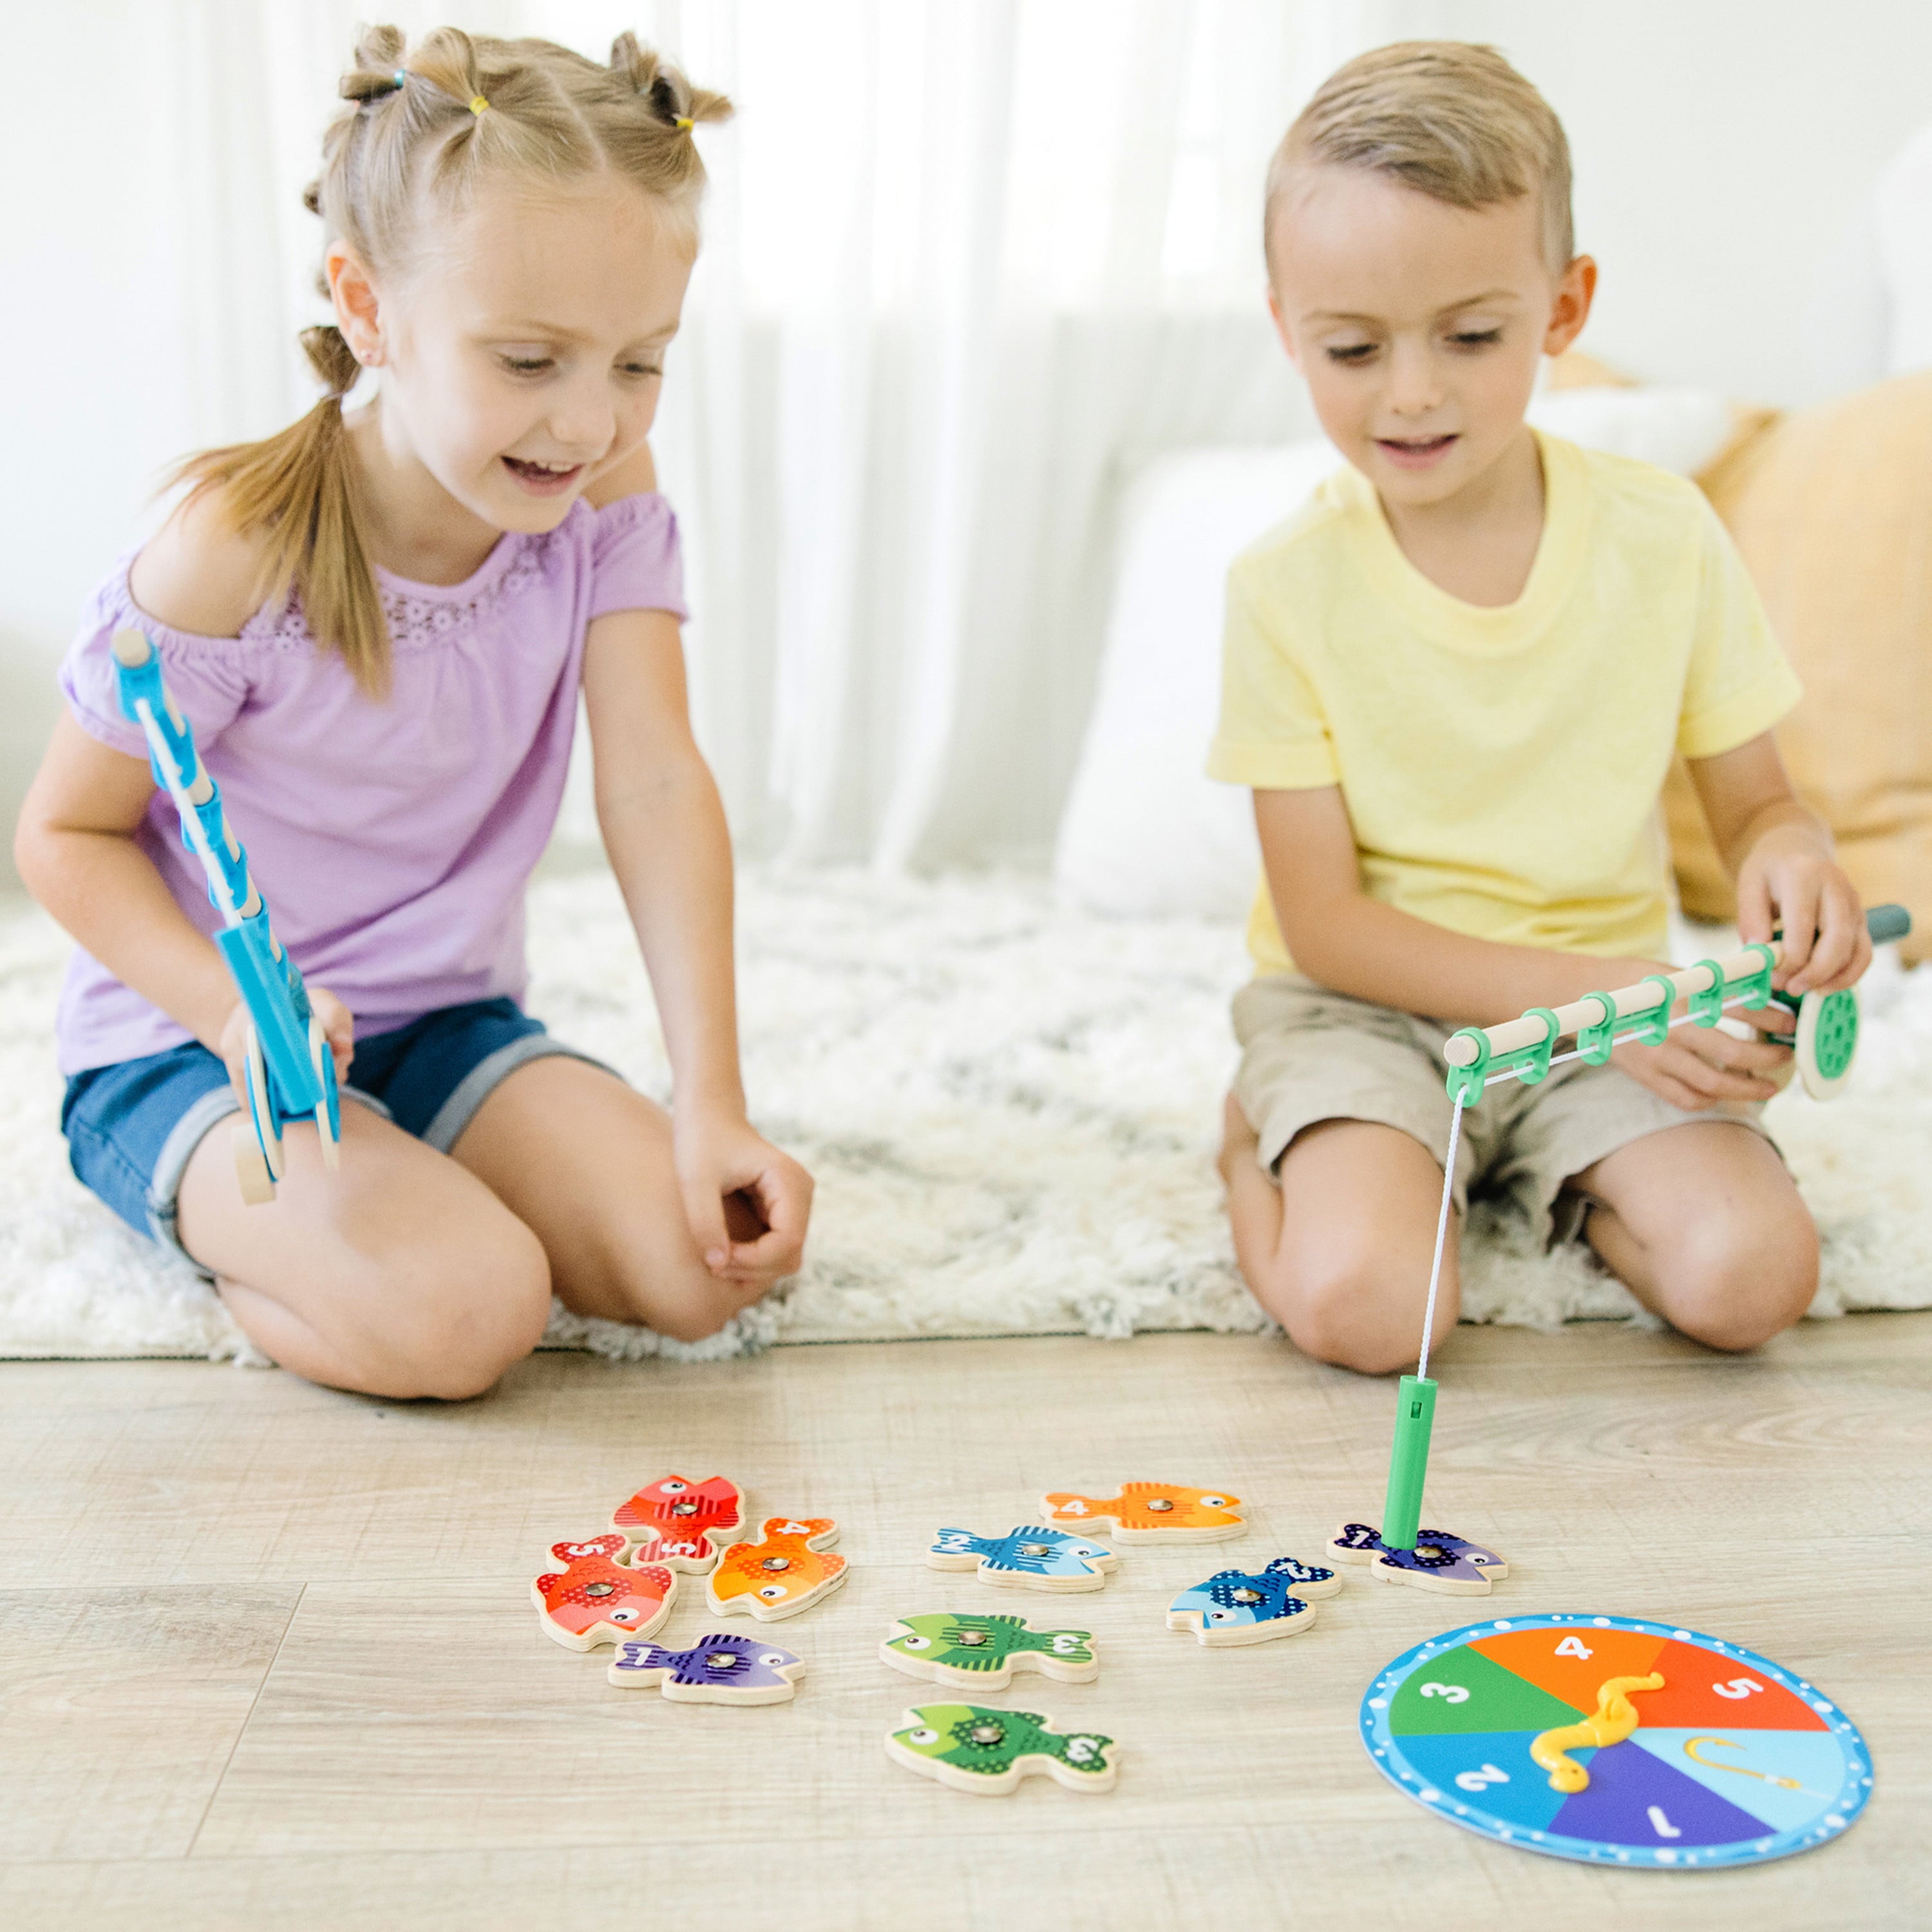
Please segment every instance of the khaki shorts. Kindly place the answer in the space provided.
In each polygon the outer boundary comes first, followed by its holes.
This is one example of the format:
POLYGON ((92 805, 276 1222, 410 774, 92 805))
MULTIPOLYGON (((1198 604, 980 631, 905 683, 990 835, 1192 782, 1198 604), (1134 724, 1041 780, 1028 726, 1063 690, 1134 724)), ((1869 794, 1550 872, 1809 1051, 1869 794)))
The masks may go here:
MULTIPOLYGON (((1442 1051, 1454 1028, 1329 990, 1298 974, 1259 978, 1240 990, 1233 1000, 1234 1028, 1244 1052, 1234 1087, 1238 1102, 1259 1136, 1258 1160, 1271 1177, 1294 1138, 1306 1128, 1331 1118, 1360 1120, 1394 1127, 1423 1144, 1441 1165, 1446 1159, 1452 1112, 1442 1051)), ((1458 1151, 1455 1201, 1466 1212, 1470 1196, 1498 1199, 1525 1216, 1539 1240, 1551 1245, 1580 1233, 1588 1199, 1565 1184, 1597 1161, 1647 1135, 1702 1121, 1728 1120, 1767 1138, 1758 1103, 1727 1102, 1698 1114, 1682 1111, 1615 1066, 1570 1061, 1534 1086, 1508 1080, 1490 1088, 1480 1105, 1466 1108, 1458 1151)))

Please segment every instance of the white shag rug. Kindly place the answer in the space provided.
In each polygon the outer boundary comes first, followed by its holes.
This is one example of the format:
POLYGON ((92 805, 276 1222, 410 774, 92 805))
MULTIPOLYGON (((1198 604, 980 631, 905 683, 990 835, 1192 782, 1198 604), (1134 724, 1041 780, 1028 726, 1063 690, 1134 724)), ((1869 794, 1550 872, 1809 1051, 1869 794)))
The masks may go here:
MULTIPOLYGON (((819 1186, 807 1267, 794 1282, 706 1342, 689 1346, 554 1310, 548 1342, 619 1356, 716 1357, 776 1343, 1018 1333, 1269 1328, 1235 1274, 1212 1156, 1233 1054, 1226 1004, 1244 965, 1236 930, 1216 922, 1108 920, 1060 909, 1044 884, 1008 878, 910 880, 826 873, 746 878, 740 894, 741 1000, 747 1080, 760 1126, 812 1167, 819 1186)), ((68 942, 44 916, 26 913, 0 928, 0 1357, 254 1356, 216 1296, 188 1270, 134 1236, 70 1178, 60 1136, 50 1022, 68 942)), ((1932 1304, 1932 1199, 1923 1175, 1932 1108, 1932 972, 1906 978, 1886 958, 1868 983, 1867 1030, 1853 1088, 1828 1107, 1791 1093, 1773 1104, 1773 1121, 1825 1236, 1823 1280, 1812 1315, 1932 1304)), ((532 1006, 559 1035, 606 1059, 662 1099, 668 1070, 636 947, 610 878, 602 872, 541 881, 531 894, 532 1006)), ((1534 1255, 1494 1225, 1474 1228, 1466 1257, 1465 1318, 1544 1326, 1574 1317, 1634 1317, 1634 1300, 1580 1254, 1534 1255)))

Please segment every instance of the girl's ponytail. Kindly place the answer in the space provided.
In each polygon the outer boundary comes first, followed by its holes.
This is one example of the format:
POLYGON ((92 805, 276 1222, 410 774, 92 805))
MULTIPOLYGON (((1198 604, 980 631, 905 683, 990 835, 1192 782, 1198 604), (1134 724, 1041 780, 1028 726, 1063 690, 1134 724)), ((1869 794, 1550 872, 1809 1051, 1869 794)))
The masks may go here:
POLYGON ((311 637, 339 654, 362 688, 373 698, 386 693, 389 668, 387 626, 362 528, 355 470, 342 418, 342 401, 361 372, 358 360, 338 328, 332 325, 305 329, 300 339, 314 370, 329 391, 325 399, 288 428, 266 440, 203 452, 181 464, 169 482, 190 484, 189 502, 213 493, 233 530, 263 539, 260 589, 265 602, 296 593, 311 637))

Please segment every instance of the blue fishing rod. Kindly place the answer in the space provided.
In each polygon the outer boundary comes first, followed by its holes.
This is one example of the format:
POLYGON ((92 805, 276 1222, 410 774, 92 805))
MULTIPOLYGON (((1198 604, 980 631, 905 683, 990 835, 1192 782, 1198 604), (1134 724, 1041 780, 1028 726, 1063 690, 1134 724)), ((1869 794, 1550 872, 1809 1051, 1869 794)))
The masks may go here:
POLYGON ((206 875, 209 897, 224 922, 214 938, 249 1014, 244 1073, 254 1133, 234 1135, 236 1173, 243 1197, 251 1206, 270 1202, 286 1169, 282 1129, 289 1121, 312 1118, 318 1130, 326 1166, 336 1167, 340 1128, 339 1100, 332 1054, 310 1004, 302 975, 272 932, 267 906, 250 874, 247 853, 229 826, 218 786, 201 764, 190 727, 168 694, 154 644, 140 629, 124 627, 112 635, 120 709, 146 735, 155 782, 167 792, 179 815, 182 838, 206 875))

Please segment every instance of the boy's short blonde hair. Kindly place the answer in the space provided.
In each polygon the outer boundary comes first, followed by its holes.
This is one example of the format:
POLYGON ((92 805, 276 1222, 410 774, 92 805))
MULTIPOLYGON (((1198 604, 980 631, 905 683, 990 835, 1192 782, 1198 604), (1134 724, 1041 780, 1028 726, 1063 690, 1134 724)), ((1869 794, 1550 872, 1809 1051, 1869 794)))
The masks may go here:
POLYGON ((1558 274, 1574 255, 1570 152, 1561 122, 1540 94, 1493 46, 1452 41, 1412 41, 1388 45, 1357 57, 1329 77, 1290 128, 1270 163, 1264 212, 1264 245, 1273 275, 1272 233, 1277 208, 1298 170, 1318 165, 1371 170, 1454 207, 1480 210, 1533 193, 1539 200, 1544 253, 1552 273, 1558 274))

